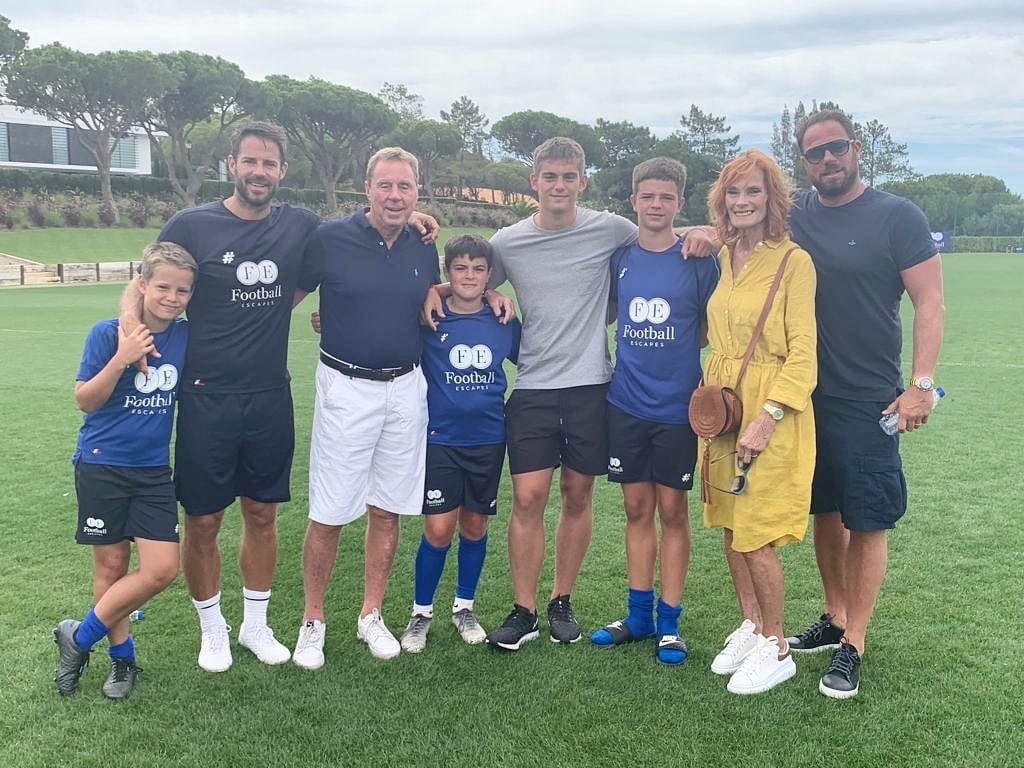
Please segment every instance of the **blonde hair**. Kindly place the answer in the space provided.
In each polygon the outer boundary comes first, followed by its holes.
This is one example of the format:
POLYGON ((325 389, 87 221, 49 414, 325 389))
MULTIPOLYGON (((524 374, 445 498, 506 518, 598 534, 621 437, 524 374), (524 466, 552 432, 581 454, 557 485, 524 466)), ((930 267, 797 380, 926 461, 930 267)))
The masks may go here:
POLYGON ((165 241, 152 243, 146 246, 143 251, 143 257, 139 267, 139 272, 144 279, 148 281, 152 278, 158 268, 166 266, 191 270, 194 279, 198 271, 197 263, 191 254, 183 247, 175 243, 165 241))

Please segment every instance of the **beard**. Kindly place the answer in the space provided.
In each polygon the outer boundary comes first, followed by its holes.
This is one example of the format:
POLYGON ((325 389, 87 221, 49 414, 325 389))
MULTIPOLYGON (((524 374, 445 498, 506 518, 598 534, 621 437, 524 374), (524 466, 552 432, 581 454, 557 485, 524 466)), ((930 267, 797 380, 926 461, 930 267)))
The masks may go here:
POLYGON ((825 168, 824 173, 838 170, 843 172, 842 176, 830 180, 826 182, 819 179, 812 182, 821 197, 829 199, 839 198, 843 196, 855 186, 859 178, 859 175, 856 167, 851 170, 844 170, 840 167, 833 168, 825 168))
POLYGON ((248 206, 252 208, 257 209, 270 204, 274 197, 277 187, 268 182, 267 190, 263 198, 255 198, 249 191, 246 186, 246 181, 241 179, 236 179, 235 186, 235 190, 239 198, 248 206))

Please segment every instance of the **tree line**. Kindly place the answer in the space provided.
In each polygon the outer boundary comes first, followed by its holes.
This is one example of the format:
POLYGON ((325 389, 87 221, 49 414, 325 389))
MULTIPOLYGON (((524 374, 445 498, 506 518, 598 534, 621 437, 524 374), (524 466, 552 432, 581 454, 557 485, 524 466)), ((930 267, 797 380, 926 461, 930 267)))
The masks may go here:
MULTIPOLYGON (((587 154, 590 182, 583 201, 627 213, 633 165, 650 157, 663 154, 682 161, 690 170, 684 221, 704 221, 707 192, 722 165, 738 151, 740 139, 726 120, 692 104, 673 133, 660 139, 647 126, 598 118, 593 126, 545 111, 523 110, 507 115, 492 123, 473 100, 463 94, 435 119, 423 115, 423 99, 402 84, 384 83, 376 95, 314 77, 301 81, 282 74, 251 81, 238 65, 215 56, 187 51, 156 54, 145 51, 77 52, 58 43, 29 48, 28 37, 0 15, 0 83, 7 101, 75 129, 76 138, 95 159, 103 202, 118 217, 109 179, 113 145, 134 127, 142 127, 151 139, 156 169, 165 172, 182 205, 194 205, 203 180, 214 175, 236 124, 245 119, 270 119, 284 126, 293 149, 289 162, 292 182, 324 190, 329 212, 337 210, 338 185, 359 186, 366 159, 376 148, 395 143, 419 157, 424 194, 477 199, 484 188, 499 191, 502 202, 522 201, 530 192, 528 166, 533 148, 550 136, 565 135, 578 140, 587 154)), ((978 227, 1013 228, 1021 201, 998 180, 962 182, 954 175, 921 178, 912 171, 906 144, 894 140, 886 126, 874 119, 854 124, 862 145, 862 171, 867 183, 891 188, 921 204, 936 228, 943 228, 952 209, 952 230, 969 235, 978 227)), ((792 129, 809 110, 840 107, 831 101, 785 107, 771 130, 771 151, 799 188, 808 185, 792 129)))

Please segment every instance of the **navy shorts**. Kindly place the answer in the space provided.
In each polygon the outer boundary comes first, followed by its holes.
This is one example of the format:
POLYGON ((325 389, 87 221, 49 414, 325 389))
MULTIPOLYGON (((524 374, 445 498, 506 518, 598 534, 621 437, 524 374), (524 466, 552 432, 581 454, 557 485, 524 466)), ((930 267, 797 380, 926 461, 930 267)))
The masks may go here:
POLYGON ((679 490, 692 489, 697 453, 697 438, 688 424, 668 424, 642 420, 613 405, 608 403, 609 453, 607 471, 609 481, 620 483, 652 482, 679 490))
POLYGON ((461 506, 471 511, 485 515, 496 515, 498 489, 504 462, 505 443, 468 446, 447 446, 427 443, 426 452, 426 468, 423 513, 428 515, 448 512, 461 506))
POLYGON ((244 496, 259 502, 276 503, 290 500, 290 474, 294 448, 294 420, 290 386, 253 393, 227 394, 211 394, 182 391, 179 396, 174 477, 177 496, 189 516, 199 516, 219 512, 231 504, 236 497, 244 496))
POLYGON ((817 438, 817 457, 812 487, 811 513, 840 512, 843 524, 849 530, 864 531, 892 529, 907 509, 907 487, 899 451, 899 435, 885 435, 878 423, 882 411, 890 402, 865 402, 815 395, 813 399, 817 438))
POLYGON ((599 384, 551 390, 514 390, 506 404, 506 433, 510 471, 513 475, 557 467, 561 464, 584 475, 605 475, 608 457, 606 401, 608 384, 599 384))
POLYGON ((130 539, 179 542, 177 508, 170 467, 126 467, 79 462, 75 467, 75 481, 78 504, 78 525, 75 539, 79 544, 98 545, 113 544, 130 539))

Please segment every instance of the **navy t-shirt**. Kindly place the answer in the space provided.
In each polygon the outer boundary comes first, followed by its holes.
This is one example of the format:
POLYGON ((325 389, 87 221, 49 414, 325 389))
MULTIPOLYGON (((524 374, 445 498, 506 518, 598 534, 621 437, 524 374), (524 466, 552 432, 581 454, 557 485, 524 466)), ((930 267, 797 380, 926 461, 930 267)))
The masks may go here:
POLYGON ((420 362, 420 314, 427 290, 440 281, 438 254, 435 246, 422 243, 419 233, 407 224, 389 250, 384 239, 368 220, 364 210, 343 218, 324 221, 311 238, 307 255, 309 269, 299 284, 300 289, 310 292, 320 288, 321 349, 330 356, 356 366, 375 369, 400 367, 420 362))
POLYGON ((616 359, 607 398, 610 403, 641 420, 671 424, 687 424, 689 398, 701 379, 700 352, 700 326, 706 315, 707 302, 718 282, 718 261, 714 258, 682 260, 678 241, 663 252, 651 252, 634 243, 616 252, 612 259, 611 299, 617 304, 616 359))
POLYGON ((901 391, 901 365, 902 333, 899 308, 905 288, 900 272, 933 257, 937 253, 927 221, 921 210, 910 201, 869 187, 850 203, 837 207, 823 206, 814 190, 798 193, 789 217, 793 240, 810 254, 817 273, 816 309, 818 332, 818 394, 860 401, 889 402, 901 391))
POLYGON ((255 221, 242 219, 229 212, 221 200, 179 212, 168 221, 157 239, 177 243, 189 251, 198 263, 198 274, 187 311, 191 335, 182 382, 184 390, 224 393, 256 392, 280 387, 288 383, 287 346, 293 296, 298 280, 308 239, 321 219, 310 211, 285 204, 272 206, 267 217, 255 221))
MULTIPOLYGON (((148 377, 132 366, 123 371, 107 401, 98 409, 84 416, 72 462, 130 467, 169 467, 169 446, 180 374, 184 363, 189 336, 189 323, 179 318, 170 324, 167 330, 153 335, 154 344, 161 353, 161 358, 147 357, 148 377)), ((90 331, 86 340, 76 381, 89 381, 108 364, 116 352, 118 340, 118 320, 111 319, 98 322, 90 331)))
POLYGON ((427 443, 454 446, 483 445, 505 442, 504 397, 507 382, 502 363, 506 359, 517 363, 522 328, 518 318, 502 325, 488 306, 470 314, 457 314, 445 305, 446 317, 439 318, 437 330, 422 326, 423 351, 422 368, 428 386, 427 395, 429 419, 427 443))

